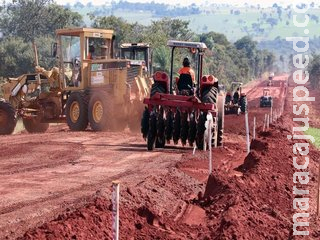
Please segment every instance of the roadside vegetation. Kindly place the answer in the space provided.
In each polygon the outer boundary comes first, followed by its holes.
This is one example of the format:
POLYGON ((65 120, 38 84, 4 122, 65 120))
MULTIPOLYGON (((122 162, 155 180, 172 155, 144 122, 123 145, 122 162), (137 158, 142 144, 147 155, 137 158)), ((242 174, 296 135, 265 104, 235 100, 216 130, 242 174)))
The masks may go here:
MULTIPOLYGON (((220 81, 226 85, 230 82, 235 81, 247 82, 254 78, 260 77, 264 72, 272 71, 275 59, 275 56, 270 52, 266 50, 259 50, 258 43, 248 36, 243 37, 233 43, 229 41, 224 34, 208 31, 205 33, 195 33, 190 27, 190 21, 165 17, 155 21, 151 21, 150 25, 144 25, 137 22, 131 23, 120 17, 112 16, 104 16, 92 14, 89 16, 91 22, 90 26, 86 25, 82 15, 69 9, 58 5, 49 0, 32 1, 30 0, 17 0, 12 3, 0 6, 0 27, 2 34, 2 38, 0 38, 0 76, 7 77, 17 76, 21 74, 33 71, 35 65, 32 45, 33 41, 38 47, 39 57, 39 64, 46 68, 50 68, 55 64, 55 60, 51 56, 51 45, 54 41, 54 33, 56 29, 67 27, 93 27, 114 29, 116 34, 116 45, 125 42, 145 42, 150 43, 153 50, 153 68, 169 71, 169 59, 170 53, 166 45, 168 39, 192 41, 202 41, 206 43, 209 48, 207 52, 209 57, 204 69, 205 73, 213 73, 220 81)), ((193 13, 197 13, 197 9, 193 9, 193 13)))
POLYGON ((315 142, 314 145, 318 148, 320 149, 320 129, 318 128, 314 128, 310 127, 305 133, 305 134, 313 136, 315 138, 315 142))

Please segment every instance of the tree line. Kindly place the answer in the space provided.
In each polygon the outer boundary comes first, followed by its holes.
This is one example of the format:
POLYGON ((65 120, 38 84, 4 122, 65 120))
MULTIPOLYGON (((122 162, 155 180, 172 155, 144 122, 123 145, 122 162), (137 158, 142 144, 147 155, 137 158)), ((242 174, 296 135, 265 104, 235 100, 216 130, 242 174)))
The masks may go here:
MULTIPOLYGON (((233 43, 229 42, 224 34, 213 32, 198 34, 194 33, 189 27, 189 22, 177 19, 163 18, 161 20, 153 21, 150 25, 146 26, 136 23, 129 23, 120 17, 110 16, 94 16, 93 13, 90 17, 93 23, 91 27, 111 29, 115 30, 116 36, 116 45, 126 42, 143 42, 150 43, 153 50, 153 66, 157 69, 169 71, 170 59, 170 50, 165 46, 168 39, 205 42, 208 47, 206 61, 204 65, 204 69, 205 73, 212 73, 226 85, 233 81, 238 81, 247 82, 253 78, 260 77, 265 71, 272 71, 275 58, 273 54, 265 50, 259 50, 256 42, 249 37, 244 37, 233 43)), ((12 3, 0 6, 0 32, 2 32, 2 38, 0 38, 0 76, 5 77, 17 76, 34 70, 34 56, 32 48, 32 41, 38 46, 39 64, 46 68, 50 68, 55 65, 55 60, 51 56, 51 44, 55 41, 54 37, 54 33, 56 29, 68 27, 84 27, 83 17, 80 14, 58 5, 50 0, 17 0, 12 3)))

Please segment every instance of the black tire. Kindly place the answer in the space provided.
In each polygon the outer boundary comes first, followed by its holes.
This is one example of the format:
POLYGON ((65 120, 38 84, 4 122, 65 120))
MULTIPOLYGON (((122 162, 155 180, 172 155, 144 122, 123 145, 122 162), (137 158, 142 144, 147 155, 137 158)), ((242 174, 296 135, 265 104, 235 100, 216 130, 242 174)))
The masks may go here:
POLYGON ((224 128, 224 114, 225 116, 224 107, 224 97, 223 95, 219 95, 218 98, 217 106, 218 110, 218 117, 217 121, 218 121, 217 125, 218 129, 217 138, 217 146, 223 146, 223 142, 224 128))
POLYGON ((188 138, 189 127, 188 118, 188 114, 187 112, 183 112, 182 114, 181 112, 181 129, 180 133, 181 141, 182 145, 185 146, 188 138))
POLYGON ((71 131, 82 131, 86 129, 88 125, 88 98, 86 94, 82 92, 72 92, 67 101, 66 106, 66 115, 67 123, 71 131))
POLYGON ((164 148, 165 146, 165 140, 166 142, 165 135, 165 122, 163 116, 163 108, 161 108, 159 112, 159 114, 157 120, 157 134, 155 146, 157 148, 164 148))
POLYGON ((155 143, 157 131, 156 126, 157 128, 157 117, 155 112, 153 112, 150 114, 149 125, 149 129, 147 139, 147 149, 150 151, 154 150, 155 146, 155 143))
POLYGON ((151 88, 150 95, 151 97, 157 93, 157 92, 161 93, 165 93, 165 88, 160 82, 156 82, 154 83, 153 83, 151 88))
POLYGON ((195 113, 193 113, 195 112, 191 113, 189 118, 190 120, 189 119, 189 124, 188 141, 190 146, 193 146, 194 142, 196 138, 197 130, 197 125, 195 117, 195 113))
POLYGON ((174 118, 173 127, 174 125, 173 130, 173 138, 174 144, 177 144, 180 138, 181 122, 181 114, 179 110, 177 110, 177 111, 174 118))
POLYGON ((12 134, 15 128, 17 121, 16 117, 15 110, 11 104, 7 102, 3 101, 0 100, 0 135, 7 135, 12 134))
POLYGON ((88 117, 89 122, 92 129, 92 130, 97 131, 103 131, 111 127, 110 124, 113 120, 113 118, 111 108, 112 104, 109 98, 108 97, 108 93, 104 92, 93 92, 89 102, 88 117))
POLYGON ((165 127, 165 131, 166 141, 168 142, 172 139, 173 135, 174 121, 174 116, 172 111, 170 110, 169 110, 166 115, 165 127))
POLYGON ((210 87, 205 88, 202 93, 201 101, 204 103, 216 103, 217 96, 218 92, 218 89, 217 88, 213 86, 208 86, 210 87))
POLYGON ((149 122, 150 114, 148 108, 146 107, 142 115, 141 124, 141 132, 143 136, 144 139, 146 139, 148 135, 149 127, 149 122))
POLYGON ((204 133, 206 129, 205 127, 206 117, 206 113, 202 113, 204 112, 200 113, 198 120, 197 127, 196 144, 196 145, 199 150, 203 150, 204 146, 204 133))
POLYGON ((245 113, 247 110, 247 100, 246 96, 241 96, 239 101, 240 103, 240 108, 242 113, 245 113))
POLYGON ((23 119, 23 123, 26 130, 30 133, 42 133, 46 132, 49 127, 49 123, 41 123, 41 117, 39 116, 29 119, 23 119))

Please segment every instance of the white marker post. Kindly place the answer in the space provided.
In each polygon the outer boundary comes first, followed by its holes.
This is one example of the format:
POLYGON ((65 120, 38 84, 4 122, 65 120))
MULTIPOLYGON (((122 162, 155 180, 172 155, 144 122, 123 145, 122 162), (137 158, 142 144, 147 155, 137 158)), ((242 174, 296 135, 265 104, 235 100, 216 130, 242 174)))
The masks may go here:
POLYGON ((270 113, 270 123, 273 123, 273 106, 271 106, 270 113))
POLYGON ((211 132, 212 126, 212 121, 213 119, 211 113, 209 113, 207 114, 208 126, 208 140, 207 138, 209 149, 209 175, 213 174, 212 173, 212 130, 211 132))
POLYGON ((246 134, 247 150, 248 155, 250 152, 250 138, 249 134, 250 134, 248 118, 248 111, 246 111, 245 114, 245 120, 246 130, 246 134))
POLYGON ((254 117, 253 124, 253 139, 257 138, 256 137, 256 117, 254 117))
POLYGON ((113 227, 113 240, 119 240, 119 199, 120 183, 117 181, 113 181, 112 184, 112 209, 113 227))
POLYGON ((270 117, 268 113, 267 118, 267 131, 269 131, 269 126, 270 128, 269 124, 270 126, 270 117))
POLYGON ((265 114, 263 128, 263 132, 267 131, 266 130, 267 114, 265 114))

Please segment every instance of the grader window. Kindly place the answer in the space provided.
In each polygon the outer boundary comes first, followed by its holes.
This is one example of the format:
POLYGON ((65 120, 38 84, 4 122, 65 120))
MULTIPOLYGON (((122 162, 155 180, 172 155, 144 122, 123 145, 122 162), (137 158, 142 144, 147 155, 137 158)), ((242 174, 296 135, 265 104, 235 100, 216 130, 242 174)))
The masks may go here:
POLYGON ((87 37, 85 42, 86 44, 86 54, 85 58, 88 59, 105 59, 110 58, 111 42, 111 40, 109 39, 87 37))

